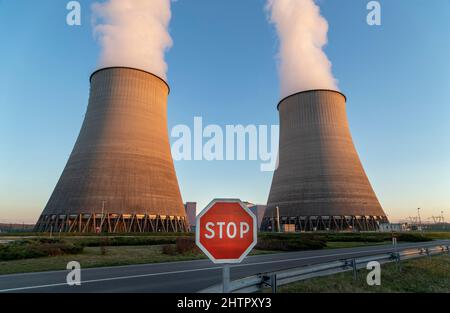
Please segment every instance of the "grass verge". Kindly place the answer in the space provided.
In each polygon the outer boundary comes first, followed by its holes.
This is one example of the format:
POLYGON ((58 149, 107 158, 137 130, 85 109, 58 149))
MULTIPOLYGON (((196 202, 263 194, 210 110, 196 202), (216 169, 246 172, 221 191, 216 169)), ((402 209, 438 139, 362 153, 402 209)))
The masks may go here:
POLYGON ((350 272, 341 273, 329 276, 316 278, 311 279, 286 285, 279 288, 279 292, 288 293, 450 293, 450 255, 440 255, 431 257, 425 257, 401 262, 401 270, 398 270, 396 264, 390 263, 382 265, 380 286, 369 286, 366 282, 366 277, 369 271, 364 269, 358 271, 357 280, 353 280, 353 274, 350 272))
MULTIPOLYGON (((207 258, 204 254, 192 253, 175 254, 171 255, 163 253, 163 247, 166 245, 153 245, 151 246, 115 246, 106 248, 106 254, 103 247, 85 247, 81 254, 73 255, 66 255, 9 261, 4 261, 0 262, 0 275, 8 274, 34 272, 57 270, 65 270, 68 262, 73 261, 80 262, 82 268, 88 268, 114 266, 155 263, 194 260, 207 258)), ((271 253, 270 251, 264 251, 252 250, 251 255, 271 253)))

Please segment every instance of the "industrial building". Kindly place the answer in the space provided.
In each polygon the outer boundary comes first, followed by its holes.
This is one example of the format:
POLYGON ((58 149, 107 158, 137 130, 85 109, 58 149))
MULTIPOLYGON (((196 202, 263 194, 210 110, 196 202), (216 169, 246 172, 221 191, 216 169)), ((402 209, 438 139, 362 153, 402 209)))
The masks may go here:
POLYGON ((351 230, 370 231, 379 229, 379 225, 388 221, 364 170, 352 140, 346 113, 346 98, 341 92, 330 90, 310 90, 294 94, 280 101, 278 107, 280 118, 280 132, 279 165, 274 174, 262 227, 265 231, 289 229, 294 225, 296 231, 332 230, 336 231, 351 230))
POLYGON ((265 211, 267 206, 266 205, 256 204, 248 202, 244 202, 244 203, 256 217, 257 219, 257 226, 258 230, 261 230, 262 221, 264 217, 265 211))
POLYGON ((186 202, 185 204, 185 208, 187 217, 191 232, 195 232, 196 222, 197 211, 196 213, 197 206, 197 203, 195 202, 186 202))
POLYGON ((122 67, 112 67, 98 70, 92 74, 89 102, 82 127, 70 157, 56 186, 35 227, 35 231, 90 232, 187 232, 189 227, 177 180, 169 143, 167 119, 167 99, 170 89, 164 80, 150 73, 137 69, 122 67))

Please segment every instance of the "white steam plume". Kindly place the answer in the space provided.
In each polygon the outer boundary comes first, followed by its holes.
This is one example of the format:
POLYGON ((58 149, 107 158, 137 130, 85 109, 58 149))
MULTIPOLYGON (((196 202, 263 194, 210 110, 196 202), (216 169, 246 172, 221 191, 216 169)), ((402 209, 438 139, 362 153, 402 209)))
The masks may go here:
POLYGON ((279 61, 279 72, 281 83, 281 94, 282 98, 298 92, 313 89, 327 89, 338 90, 336 79, 332 76, 331 63, 322 49, 327 43, 328 22, 320 15, 320 7, 312 0, 268 0, 267 4, 267 8, 270 12, 270 22, 275 24, 279 37, 280 42, 279 61))
POLYGON ((169 49, 172 45, 172 40, 168 32, 168 28, 171 17, 171 0, 107 0, 106 2, 100 3, 96 3, 92 4, 94 34, 100 43, 102 49, 99 63, 99 67, 123 66, 136 68, 148 71, 167 80, 167 65, 164 59, 165 51, 169 49))

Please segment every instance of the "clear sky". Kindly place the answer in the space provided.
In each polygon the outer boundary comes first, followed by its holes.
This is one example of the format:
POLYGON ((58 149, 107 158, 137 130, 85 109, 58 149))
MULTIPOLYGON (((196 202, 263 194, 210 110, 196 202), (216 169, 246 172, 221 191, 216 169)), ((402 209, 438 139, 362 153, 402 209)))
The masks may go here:
MULTIPOLYGON (((382 0, 382 26, 368 26, 366 20, 368 0, 319 0, 320 10, 329 23, 329 42, 325 50, 333 65, 333 73, 339 81, 339 88, 348 96, 348 114, 354 141, 368 176, 388 216, 393 219, 415 215, 418 206, 424 219, 443 211, 450 221, 450 0, 382 0)), ((66 24, 66 1, 44 0, 0 0, 0 222, 35 222, 49 198, 70 154, 81 126, 88 100, 89 76, 96 68, 100 48, 93 38, 90 20, 90 1, 82 1, 82 26, 70 27, 66 24)), ((276 65, 277 37, 274 27, 268 23, 263 0, 179 0, 172 4, 173 15, 169 30, 175 44, 165 57, 169 66, 168 77, 172 90, 169 100, 169 127, 179 124, 192 125, 194 116, 202 116, 204 124, 268 124, 278 124, 276 105, 279 99, 279 82, 276 65)), ((197 201, 201 209, 214 197, 231 197, 258 203, 266 203, 273 173, 260 171, 260 161, 176 161, 175 165, 184 201, 197 201)))

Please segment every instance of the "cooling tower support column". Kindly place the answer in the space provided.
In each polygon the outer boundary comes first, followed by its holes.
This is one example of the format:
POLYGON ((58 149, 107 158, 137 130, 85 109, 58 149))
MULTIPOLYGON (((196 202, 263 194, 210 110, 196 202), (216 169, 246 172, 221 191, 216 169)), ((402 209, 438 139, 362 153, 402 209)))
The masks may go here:
POLYGON ((92 232, 184 232, 189 229, 180 193, 170 149, 167 121, 167 99, 169 88, 165 81, 150 73, 135 69, 119 67, 101 69, 92 75, 89 103, 83 124, 79 136, 65 168, 36 226, 36 231, 92 232))
POLYGON ((295 94, 282 100, 278 106, 280 117, 280 136, 279 167, 274 173, 266 211, 262 226, 262 230, 271 231, 277 222, 276 208, 279 207, 281 229, 287 225, 295 225, 296 231, 333 230, 352 230, 369 231, 378 230, 380 222, 387 222, 386 216, 369 182, 353 143, 346 114, 346 97, 339 92, 330 90, 312 90, 295 94))

